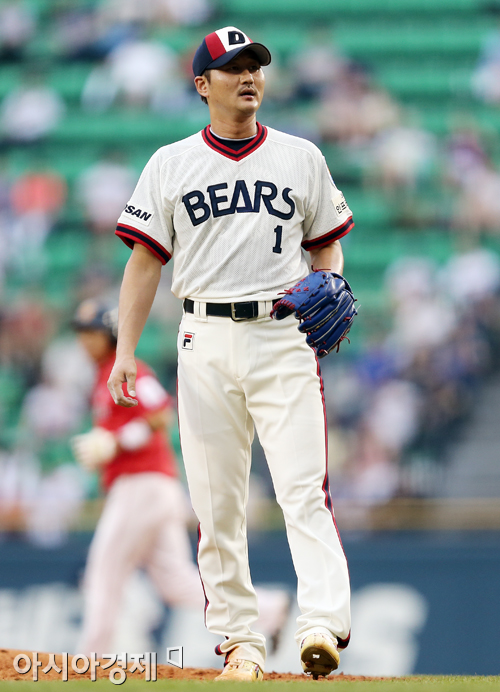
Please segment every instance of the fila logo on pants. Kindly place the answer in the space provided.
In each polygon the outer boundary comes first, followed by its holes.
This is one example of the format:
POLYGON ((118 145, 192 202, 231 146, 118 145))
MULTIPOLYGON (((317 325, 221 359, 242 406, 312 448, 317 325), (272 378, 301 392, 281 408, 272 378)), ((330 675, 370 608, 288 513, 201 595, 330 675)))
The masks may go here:
POLYGON ((184 332, 183 339, 182 348, 186 350, 193 350, 193 346, 194 334, 191 332, 184 332))

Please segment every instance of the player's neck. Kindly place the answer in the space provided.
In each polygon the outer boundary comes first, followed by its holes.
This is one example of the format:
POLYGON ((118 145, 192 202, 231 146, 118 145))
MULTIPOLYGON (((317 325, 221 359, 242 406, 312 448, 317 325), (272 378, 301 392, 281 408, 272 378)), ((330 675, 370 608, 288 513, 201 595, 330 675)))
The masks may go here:
POLYGON ((214 134, 222 138, 235 139, 240 139, 251 138, 257 134, 257 129, 256 116, 252 115, 247 119, 241 122, 237 121, 229 121, 220 119, 216 117, 211 117, 211 129, 214 134))

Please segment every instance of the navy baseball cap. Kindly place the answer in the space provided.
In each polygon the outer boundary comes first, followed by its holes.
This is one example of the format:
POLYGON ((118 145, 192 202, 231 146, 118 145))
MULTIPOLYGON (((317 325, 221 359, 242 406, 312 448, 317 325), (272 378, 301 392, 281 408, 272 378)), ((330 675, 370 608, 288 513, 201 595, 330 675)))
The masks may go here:
POLYGON ((192 66, 195 77, 202 75, 205 70, 219 68, 223 66, 245 49, 251 48, 256 55, 261 65, 268 65, 271 61, 271 55, 269 51, 263 44, 255 43, 241 31, 235 27, 229 26, 218 30, 206 36, 196 52, 194 57, 192 66))
POLYGON ((87 299, 79 305, 71 322, 71 326, 77 331, 84 330, 99 330, 107 332, 110 336, 116 339, 118 327, 118 307, 112 308, 94 299, 87 299))

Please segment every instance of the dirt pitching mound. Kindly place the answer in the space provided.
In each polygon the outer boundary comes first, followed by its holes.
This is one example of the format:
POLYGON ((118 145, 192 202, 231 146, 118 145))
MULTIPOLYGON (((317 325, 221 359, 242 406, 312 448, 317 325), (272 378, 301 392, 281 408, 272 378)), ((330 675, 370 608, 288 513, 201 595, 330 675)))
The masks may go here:
MULTIPOLYGON (((17 680, 34 681, 34 673, 39 680, 58 680, 63 681, 63 659, 61 654, 52 654, 39 652, 35 655, 41 666, 33 666, 35 657, 32 651, 0 649, 0 681, 13 681, 17 680), (54 668, 54 664, 62 671, 60 673, 54 668)), ((187 668, 181 669, 171 665, 157 665, 157 679, 192 680, 211 681, 221 672, 217 669, 195 668, 187 668)), ((271 672, 266 672, 265 680, 294 681, 313 681, 309 676, 271 672)), ((325 679, 320 677, 319 682, 333 682, 337 680, 358 681, 380 680, 385 678, 378 678, 337 674, 325 679)), ((73 655, 68 656, 67 676, 68 680, 91 679, 91 671, 77 673, 72 667, 73 655)), ((147 672, 138 670, 130 671, 130 663, 125 671, 128 679, 144 679, 147 672)), ((94 670, 98 679, 109 677, 110 671, 117 668, 116 664, 104 670, 99 666, 94 670)), ((81 659, 75 662, 75 667, 80 669, 84 667, 81 659)))

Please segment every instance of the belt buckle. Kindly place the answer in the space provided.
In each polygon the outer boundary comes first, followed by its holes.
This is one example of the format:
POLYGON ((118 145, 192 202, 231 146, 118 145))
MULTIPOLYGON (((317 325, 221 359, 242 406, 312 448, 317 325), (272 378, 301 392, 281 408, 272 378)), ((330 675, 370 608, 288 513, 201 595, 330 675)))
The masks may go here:
POLYGON ((231 319, 236 322, 249 320, 258 318, 258 302, 254 301, 248 301, 250 302, 235 303, 231 303, 231 319), (236 314, 236 307, 239 306, 252 306, 252 312, 251 316, 247 316, 239 317, 236 314), (256 307, 256 315, 255 312, 255 305, 256 307))

